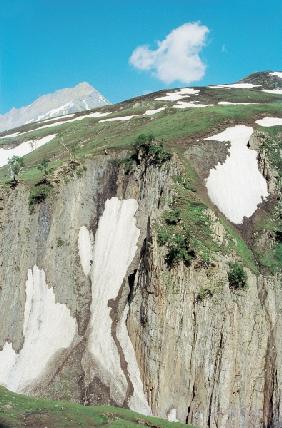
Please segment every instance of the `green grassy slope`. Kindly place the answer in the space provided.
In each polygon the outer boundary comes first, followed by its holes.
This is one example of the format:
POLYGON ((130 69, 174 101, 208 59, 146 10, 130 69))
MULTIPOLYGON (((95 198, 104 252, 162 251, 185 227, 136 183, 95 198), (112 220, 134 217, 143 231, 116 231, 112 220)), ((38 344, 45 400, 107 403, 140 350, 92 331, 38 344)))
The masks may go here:
MULTIPOLYGON (((30 124, 18 129, 25 134, 19 136, 0 140, 0 147, 16 145, 24 141, 40 138, 47 135, 56 133, 56 138, 49 143, 25 157, 25 168, 20 179, 27 181, 39 178, 40 174, 37 170, 31 171, 42 159, 48 159, 55 168, 70 156, 69 150, 79 159, 91 156, 105 149, 116 149, 128 148, 137 135, 144 133, 153 133, 156 138, 163 140, 166 146, 173 150, 184 150, 191 141, 208 136, 219 129, 239 123, 244 123, 255 126, 255 120, 266 115, 282 116, 282 96, 267 94, 257 90, 211 89, 203 87, 199 95, 191 97, 184 101, 196 101, 211 104, 208 108, 189 108, 181 110, 172 107, 175 102, 154 100, 161 94, 152 94, 109 107, 104 107, 99 111, 112 111, 112 115, 108 117, 133 115, 142 115, 146 110, 166 106, 166 110, 154 116, 139 116, 123 122, 101 122, 96 118, 86 118, 81 121, 72 122, 47 128, 39 129, 43 124, 30 124), (257 102, 260 104, 240 105, 218 105, 217 102, 223 100, 241 102, 257 102)), ((6 180, 9 176, 7 167, 2 167, 0 171, 0 183, 6 180)))
POLYGON ((27 427, 42 428, 46 427, 51 428, 62 428, 66 427, 71 428, 83 427, 88 428, 103 426, 104 427, 113 427, 128 428, 140 426, 159 428, 187 427, 188 426, 180 423, 171 423, 165 420, 153 417, 147 417, 125 409, 108 406, 84 406, 72 403, 59 401, 54 401, 32 398, 10 392, 3 387, 0 387, 0 427, 5 428, 27 427))

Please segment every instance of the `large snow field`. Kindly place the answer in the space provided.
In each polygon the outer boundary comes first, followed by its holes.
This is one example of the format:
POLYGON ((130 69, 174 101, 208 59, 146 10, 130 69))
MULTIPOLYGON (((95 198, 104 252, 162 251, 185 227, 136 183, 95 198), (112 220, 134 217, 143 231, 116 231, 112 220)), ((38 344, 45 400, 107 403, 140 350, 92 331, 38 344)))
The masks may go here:
POLYGON ((45 279, 45 272, 34 265, 33 269, 28 269, 28 278, 26 284, 26 298, 24 314, 23 329, 24 343, 22 348, 19 353, 15 353, 11 343, 6 342, 3 349, 0 353, 0 383, 12 391, 21 392, 32 385, 43 373, 48 363, 57 352, 67 348, 70 346, 77 330, 76 320, 72 317, 68 308, 64 304, 56 303, 55 296, 53 288, 48 288, 45 279))
MULTIPOLYGON (((92 290, 91 316, 89 326, 88 348, 93 357, 102 379, 119 399, 125 396, 127 388, 127 380, 120 365, 120 356, 112 334, 113 321, 110 315, 111 309, 108 303, 117 298, 128 269, 135 255, 140 231, 136 225, 135 213, 138 207, 137 201, 133 199, 123 200, 114 197, 106 201, 104 212, 99 221, 94 246, 91 243, 92 239, 90 233, 84 226, 80 229, 78 242, 81 261, 85 274, 90 274, 92 290), (91 268, 86 267, 93 260, 91 268), (89 249, 92 245, 92 255, 89 249), (81 248, 85 245, 85 249, 81 248)), ((123 315, 117 326, 117 336, 128 365, 127 369, 134 388, 134 392, 130 402, 131 409, 147 414, 151 412, 144 394, 140 374, 133 347, 128 334, 126 324, 127 308, 125 308, 123 315)))
POLYGON ((1 167, 8 164, 8 160, 14 156, 18 156, 21 157, 28 154, 53 140, 56 136, 56 134, 51 134, 53 135, 49 135, 37 140, 29 140, 22 143, 10 149, 0 148, 0 167, 1 167))
POLYGON ((218 163, 216 167, 211 169, 206 184, 209 196, 212 201, 229 220, 236 224, 242 223, 245 217, 249 217, 256 211, 257 207, 268 195, 267 184, 265 179, 258 169, 257 154, 256 150, 250 150, 247 146, 249 140, 253 132, 253 128, 243 125, 238 125, 228 128, 224 131, 216 135, 210 136, 206 140, 227 142, 231 143, 229 155, 223 164, 218 163))

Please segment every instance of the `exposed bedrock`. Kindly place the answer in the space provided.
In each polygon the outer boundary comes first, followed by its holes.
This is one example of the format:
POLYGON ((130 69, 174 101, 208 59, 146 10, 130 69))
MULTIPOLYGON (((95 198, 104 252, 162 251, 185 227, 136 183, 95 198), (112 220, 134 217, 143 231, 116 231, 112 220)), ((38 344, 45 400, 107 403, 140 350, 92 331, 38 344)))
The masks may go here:
POLYGON ((27 190, 21 185, 12 191, 1 191, 3 209, 0 213, 0 365, 0 382, 17 391, 54 398, 68 399, 86 404, 106 403, 129 407, 140 412, 189 422, 201 427, 262 427, 279 427, 281 423, 282 346, 281 329, 282 292, 277 278, 257 276, 248 270, 248 289, 236 292, 229 289, 227 275, 229 259, 223 255, 207 266, 199 264, 196 258, 188 268, 182 262, 169 270, 165 262, 164 249, 157 244, 155 223, 173 196, 173 177, 182 172, 175 158, 161 166, 140 166, 133 174, 126 174, 115 157, 100 157, 86 162, 87 168, 83 176, 57 186, 54 194, 29 214, 27 190), (199 299, 199 290, 211 285, 219 290, 207 299, 199 299), (29 350, 35 342, 35 355, 29 350), (31 356, 35 362, 30 372, 31 356))

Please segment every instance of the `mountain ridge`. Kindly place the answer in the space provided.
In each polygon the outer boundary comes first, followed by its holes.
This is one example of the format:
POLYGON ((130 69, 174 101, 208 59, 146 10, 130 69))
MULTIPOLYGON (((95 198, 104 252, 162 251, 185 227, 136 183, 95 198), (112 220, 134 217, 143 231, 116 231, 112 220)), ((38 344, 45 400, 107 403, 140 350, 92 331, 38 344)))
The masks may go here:
POLYGON ((70 88, 59 89, 51 93, 42 95, 35 100, 31 104, 18 108, 13 108, 6 113, 0 116, 0 131, 4 131, 33 122, 44 120, 56 117, 83 111, 110 104, 108 100, 98 91, 87 82, 81 82, 70 88))

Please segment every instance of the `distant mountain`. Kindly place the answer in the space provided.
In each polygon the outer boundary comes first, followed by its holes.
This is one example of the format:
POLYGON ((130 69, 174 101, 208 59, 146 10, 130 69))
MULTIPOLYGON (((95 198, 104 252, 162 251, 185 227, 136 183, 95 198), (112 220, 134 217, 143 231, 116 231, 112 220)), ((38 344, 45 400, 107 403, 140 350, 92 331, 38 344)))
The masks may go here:
POLYGON ((249 83, 253 84, 260 85, 265 89, 270 90, 277 89, 281 89, 282 87, 282 72, 276 71, 264 71, 266 72, 261 72, 253 73, 241 80, 240 82, 249 83))
POLYGON ((44 95, 35 100, 32 104, 22 107, 18 109, 14 108, 3 115, 0 115, 0 131, 11 129, 32 122, 44 120, 73 113, 91 109, 111 103, 86 81, 71 88, 62 89, 50 94, 44 95))

